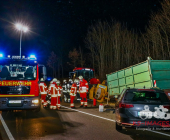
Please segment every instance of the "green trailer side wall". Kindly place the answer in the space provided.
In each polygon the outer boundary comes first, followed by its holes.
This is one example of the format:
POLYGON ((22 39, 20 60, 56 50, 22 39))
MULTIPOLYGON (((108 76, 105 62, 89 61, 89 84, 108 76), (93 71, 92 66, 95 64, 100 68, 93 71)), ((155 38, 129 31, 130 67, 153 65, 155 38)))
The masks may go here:
POLYGON ((110 96, 115 95, 119 95, 122 91, 125 88, 129 87, 134 88, 132 87, 138 88, 149 87, 153 87, 154 80, 156 80, 157 87, 158 87, 162 89, 170 89, 170 60, 149 60, 143 62, 129 67, 116 72, 110 73, 112 74, 107 74, 107 79, 108 91, 110 96))
POLYGON ((125 88, 129 87, 133 88, 134 87, 138 88, 149 87, 153 87, 154 85, 154 80, 156 80, 156 86, 162 89, 170 89, 170 60, 149 60, 151 59, 148 60, 143 62, 118 71, 114 72, 110 74, 107 74, 108 91, 110 96, 115 95, 119 95, 122 91, 125 88))
POLYGON ((113 73, 109 74, 107 74, 107 79, 109 95, 111 96, 114 95, 119 95, 122 91, 124 88, 129 87, 141 87, 145 86, 146 87, 150 87, 151 85, 151 80, 149 75, 150 75, 148 68, 148 61, 146 61, 139 64, 129 67, 113 73))

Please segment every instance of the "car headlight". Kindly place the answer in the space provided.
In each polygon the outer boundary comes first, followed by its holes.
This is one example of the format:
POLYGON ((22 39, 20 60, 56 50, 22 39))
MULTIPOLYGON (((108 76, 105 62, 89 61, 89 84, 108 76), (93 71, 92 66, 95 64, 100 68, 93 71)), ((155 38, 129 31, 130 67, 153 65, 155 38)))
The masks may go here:
POLYGON ((32 103, 39 103, 39 100, 37 99, 33 100, 32 99, 32 103))

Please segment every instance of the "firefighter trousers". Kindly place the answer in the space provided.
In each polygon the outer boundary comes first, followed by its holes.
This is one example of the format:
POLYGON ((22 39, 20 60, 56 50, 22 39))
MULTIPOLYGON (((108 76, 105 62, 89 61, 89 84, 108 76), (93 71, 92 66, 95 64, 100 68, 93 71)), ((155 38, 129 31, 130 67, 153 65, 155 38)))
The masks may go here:
POLYGON ((70 107, 74 107, 74 102, 75 96, 70 95, 70 107))
POLYGON ((46 103, 46 95, 48 94, 41 94, 41 100, 43 105, 44 103, 45 101, 46 103))
POLYGON ((51 102, 50 109, 57 109, 57 105, 56 107, 57 101, 57 97, 51 97, 51 102))
POLYGON ((84 106, 82 105, 87 106, 87 93, 80 93, 81 102, 81 106, 84 106))

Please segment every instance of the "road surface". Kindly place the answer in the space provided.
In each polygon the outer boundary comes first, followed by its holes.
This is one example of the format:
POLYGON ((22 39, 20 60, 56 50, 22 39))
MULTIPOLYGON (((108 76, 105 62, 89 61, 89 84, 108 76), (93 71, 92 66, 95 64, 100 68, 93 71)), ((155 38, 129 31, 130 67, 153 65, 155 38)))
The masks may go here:
POLYGON ((0 131, 0 139, 5 140, 46 140, 133 140, 131 139, 138 140, 152 140, 150 139, 159 140, 170 140, 170 130, 164 131, 147 131, 132 129, 124 129, 121 131, 117 131, 115 128, 115 114, 108 109, 104 112, 99 112, 98 106, 96 107, 91 106, 91 104, 88 105, 88 108, 79 108, 79 103, 77 103, 75 109, 69 109, 69 103, 62 103, 62 107, 59 111, 57 110, 53 110, 41 108, 41 111, 37 113, 36 112, 28 111, 3 112, 1 112, 0 131))

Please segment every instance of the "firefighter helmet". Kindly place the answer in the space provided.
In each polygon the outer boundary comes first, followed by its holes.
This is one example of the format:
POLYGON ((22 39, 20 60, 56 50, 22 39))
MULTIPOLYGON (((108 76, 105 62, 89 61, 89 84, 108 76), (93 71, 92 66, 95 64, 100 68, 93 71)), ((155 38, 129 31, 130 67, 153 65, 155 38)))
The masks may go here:
POLYGON ((58 80, 55 82, 58 84, 60 84, 60 81, 58 80))
POLYGON ((56 82, 57 82, 57 79, 55 78, 51 81, 56 82))
POLYGON ((73 80, 71 79, 69 79, 69 82, 73 82, 73 80))
POLYGON ((79 76, 79 80, 83 80, 83 76, 79 76))
POLYGON ((65 78, 63 81, 63 83, 66 83, 67 82, 65 78))
POLYGON ((80 81, 77 79, 75 79, 74 82, 77 83, 80 81))
POLYGON ((42 79, 41 77, 40 81, 44 81, 43 77, 42 79))

